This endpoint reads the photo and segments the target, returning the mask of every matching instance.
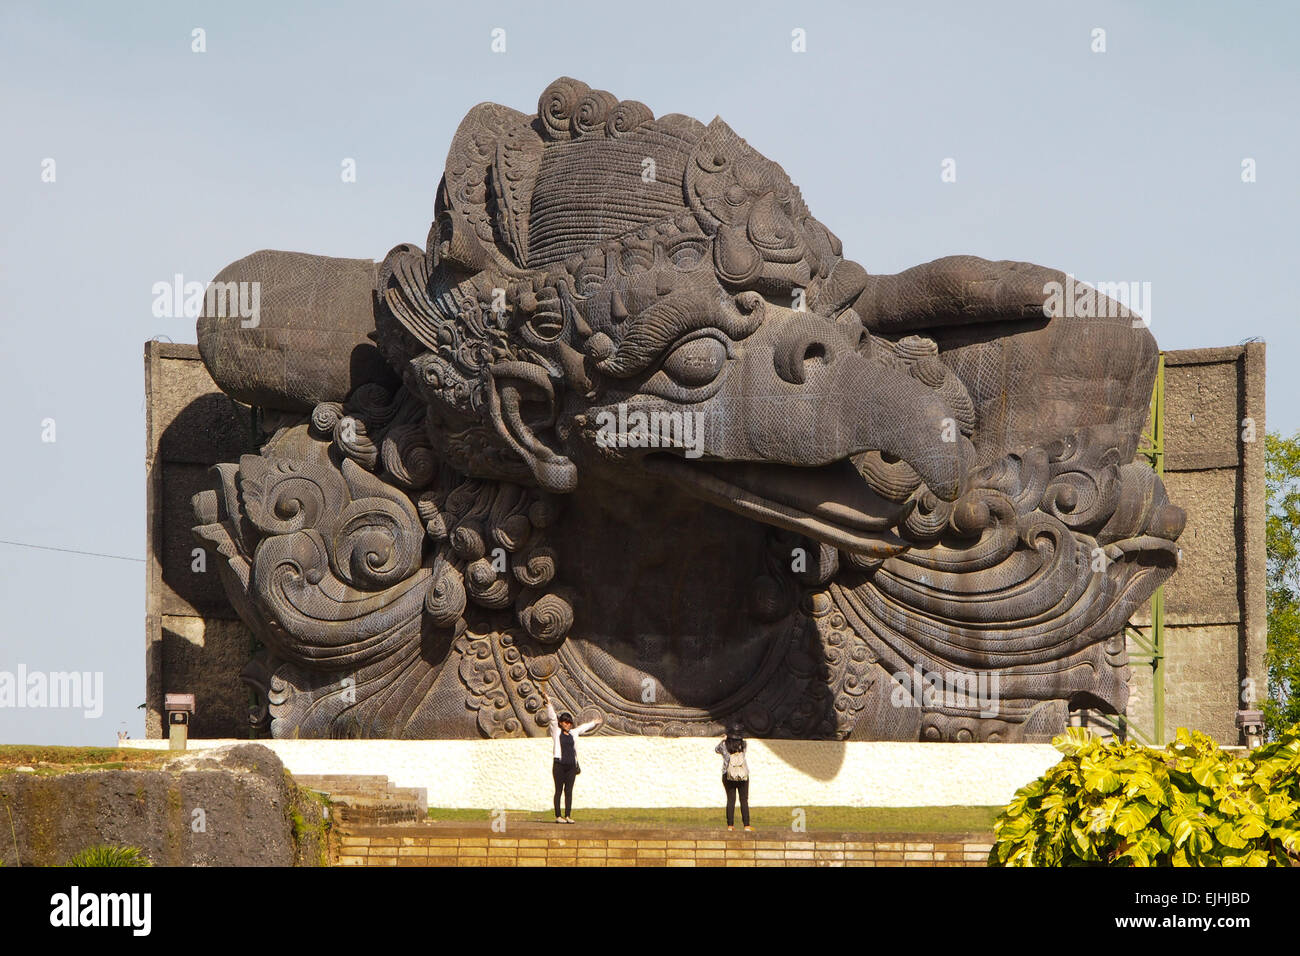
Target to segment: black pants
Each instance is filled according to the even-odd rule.
[[[573,788],[577,772],[577,765],[563,765],[558,758],[553,761],[553,778],[555,786],[554,797],[555,817],[571,816]],[[564,813],[561,815],[561,795],[562,791],[564,796]]]
[[[728,780],[724,775],[723,783],[727,796],[726,818],[728,826],[734,826],[734,816],[736,797],[739,796],[743,825],[748,827],[750,823],[748,800],[749,780],[736,781]]]

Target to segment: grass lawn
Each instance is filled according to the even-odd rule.
[[[1001,807],[965,806],[903,808],[805,807],[807,830],[874,832],[990,832]],[[574,809],[575,819],[580,823],[602,823],[649,827],[713,828],[725,824],[723,805],[713,808]],[[756,828],[790,828],[793,818],[791,807],[752,807],[751,822]],[[479,809],[429,808],[429,820],[441,822],[488,822],[491,812]],[[550,811],[512,811],[507,811],[507,822],[555,822]]]
[[[0,745],[0,773],[11,772],[18,766],[32,767],[38,775],[88,770],[147,769],[163,765],[173,755],[168,751],[157,751],[113,748],[31,745]]]

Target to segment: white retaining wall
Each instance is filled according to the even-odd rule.
[[[749,741],[750,801],[753,806],[906,806],[1005,805],[1017,790],[1056,763],[1060,755],[1049,745],[791,741]],[[551,743],[548,737],[524,739],[408,741],[380,740],[258,740],[277,754],[292,774],[383,774],[396,786],[425,789],[431,807],[542,810],[551,805]],[[715,807],[721,799],[721,758],[712,751],[720,738],[593,737],[578,741],[580,773],[575,788],[575,807]],[[189,741],[189,750],[251,742],[214,738]],[[122,746],[165,750],[167,740],[125,740]]]

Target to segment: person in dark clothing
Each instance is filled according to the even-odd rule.
[[[729,729],[726,738],[716,746],[715,752],[721,754],[723,761],[722,783],[727,796],[726,817],[728,830],[734,830],[735,803],[739,796],[743,826],[746,831],[751,831],[748,801],[749,785],[749,771],[746,753],[746,744],[739,727]]]
[[[550,731],[553,742],[553,756],[554,806],[556,823],[574,824],[571,814],[574,782],[580,770],[576,754],[576,738],[598,727],[600,720],[594,720],[575,726],[572,716],[567,711],[557,715],[550,698],[543,691],[549,722]],[[564,814],[561,814],[561,795],[564,799]]]

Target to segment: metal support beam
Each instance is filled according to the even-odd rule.
[[[1140,651],[1131,657],[1135,662],[1150,663],[1152,670],[1152,703],[1153,727],[1149,738],[1130,725],[1125,717],[1121,719],[1121,726],[1144,742],[1159,746],[1166,744],[1165,728],[1164,585],[1153,593],[1150,605],[1151,624],[1149,636],[1130,625],[1126,630],[1129,639]],[[1165,454],[1164,443],[1164,388],[1165,356],[1161,351],[1150,404],[1150,431],[1143,434],[1144,446],[1139,448],[1139,453],[1147,458],[1156,474],[1163,479]]]

